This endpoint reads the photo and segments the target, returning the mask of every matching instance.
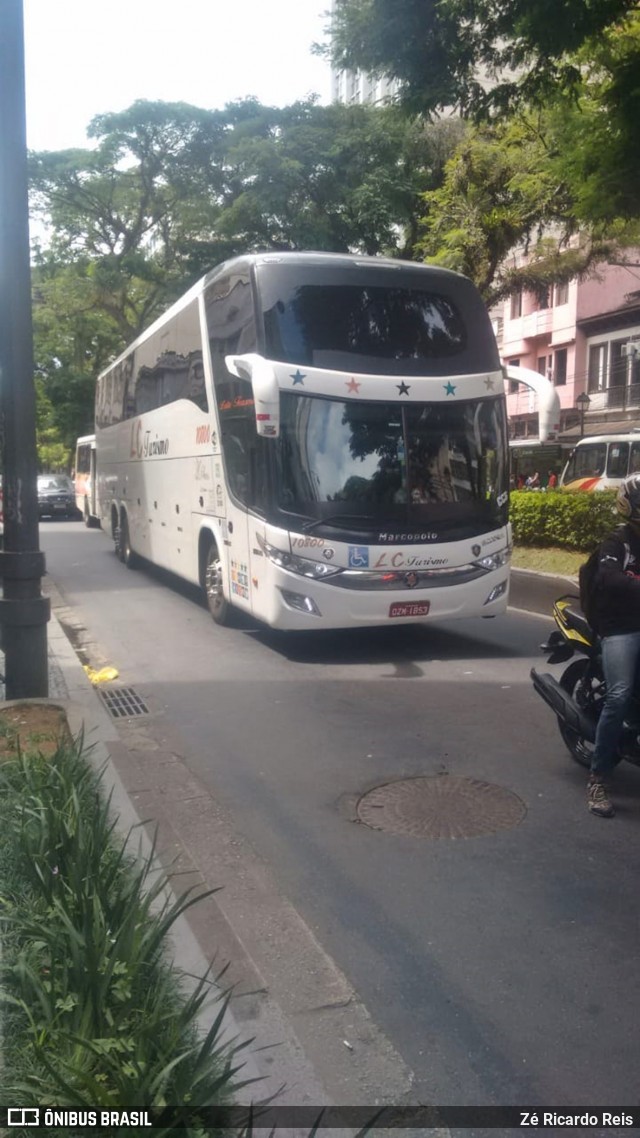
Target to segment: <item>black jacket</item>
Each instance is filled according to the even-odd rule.
[[[622,525],[604,539],[599,548],[600,556],[595,582],[594,606],[600,635],[605,636],[640,631],[640,537],[630,525]]]

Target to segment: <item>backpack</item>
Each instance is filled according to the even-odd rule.
[[[580,605],[585,618],[594,632],[599,635],[598,621],[596,607],[596,591],[595,582],[600,560],[600,546],[599,544],[586,561],[579,569],[578,577],[579,583]],[[625,568],[629,561],[630,553],[627,537],[626,527],[622,524],[614,531],[616,536],[624,541],[626,550],[625,557]]]
[[[598,634],[595,598],[595,581],[600,559],[600,545],[591,554],[585,563],[580,566],[578,576],[579,582],[580,604],[583,614],[593,631]]]

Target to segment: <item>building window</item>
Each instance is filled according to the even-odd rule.
[[[512,294],[510,304],[510,318],[515,319],[521,317],[522,313],[522,290],[520,289],[517,293]]]
[[[547,286],[539,295],[538,304],[538,308],[541,310],[548,309],[550,306],[550,290]]]
[[[567,375],[567,349],[560,349],[555,352],[554,361],[554,382],[556,386],[566,385]]]
[[[608,388],[621,388],[626,386],[629,367],[627,349],[628,340],[615,340],[610,343],[610,367]]]
[[[514,394],[518,392],[520,384],[517,380],[509,379],[509,394]],[[520,366],[520,358],[508,361],[509,366]]]
[[[555,285],[555,305],[558,306],[568,303],[568,292],[569,288],[568,281]]]
[[[588,371],[588,392],[597,392],[602,390],[606,387],[607,371],[607,343],[602,343],[589,346]]]

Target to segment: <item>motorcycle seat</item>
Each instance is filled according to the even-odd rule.
[[[584,615],[579,608],[568,605],[562,607],[562,619],[564,624],[569,628],[576,632],[584,639],[589,642],[593,642],[595,638],[594,633]]]

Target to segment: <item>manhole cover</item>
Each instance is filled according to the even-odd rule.
[[[474,779],[444,775],[403,780],[376,787],[361,797],[357,805],[357,815],[360,821],[373,829],[434,839],[447,838],[451,839],[476,837],[515,827],[526,815],[526,806],[517,795],[503,788]]]

